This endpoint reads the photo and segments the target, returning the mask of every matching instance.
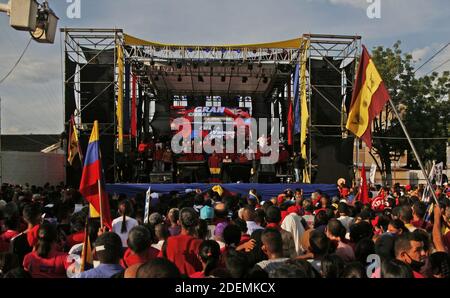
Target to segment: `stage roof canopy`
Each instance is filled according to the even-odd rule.
[[[143,40],[124,33],[123,43],[129,57],[134,62],[133,69],[138,76],[146,78],[151,86],[159,92],[168,92],[175,95],[207,95],[218,96],[230,94],[235,95],[257,95],[268,96],[273,89],[284,85],[288,80],[299,58],[299,53],[304,43],[302,38],[298,38],[282,41],[252,44],[216,45],[189,45],[167,44]]]

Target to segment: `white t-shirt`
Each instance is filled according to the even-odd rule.
[[[125,233],[121,233],[121,229],[123,218],[124,217],[120,216],[112,221],[112,232],[113,232],[119,235],[122,241],[122,246],[124,247],[128,247],[127,243],[128,235],[132,228],[139,225],[137,220],[133,218],[126,216],[126,225],[127,229]]]

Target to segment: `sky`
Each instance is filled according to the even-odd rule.
[[[375,46],[391,47],[395,41],[402,40],[402,51],[412,53],[418,66],[450,41],[450,2],[445,0],[243,0],[80,0],[81,18],[70,19],[67,15],[67,8],[74,0],[49,0],[50,6],[60,18],[59,27],[121,28],[127,33],[144,39],[168,43],[215,44],[256,43],[291,39],[306,33],[361,35],[363,44],[369,49]],[[0,85],[1,109],[1,134],[60,134],[63,130],[63,87],[60,32],[52,45],[32,42],[19,65],[4,83]],[[27,32],[17,31],[9,26],[9,17],[0,12],[0,80],[10,70],[27,44],[29,37]],[[423,75],[450,58],[450,45],[444,51],[418,71],[417,75]],[[378,1],[381,7],[379,19],[367,17],[367,10],[373,1]],[[450,70],[450,62],[439,68],[439,72]]]

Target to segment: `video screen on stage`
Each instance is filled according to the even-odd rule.
[[[183,127],[177,128],[173,120],[182,118],[187,120],[190,124],[191,129],[189,138],[193,139],[200,134],[202,138],[218,138],[231,139],[235,138],[236,131],[236,127],[241,124],[248,124],[251,119],[251,116],[248,108],[242,107],[213,107],[199,106],[195,107],[171,106],[170,115],[170,121],[173,134],[179,133]]]

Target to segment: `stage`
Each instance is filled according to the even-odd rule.
[[[331,197],[338,195],[338,190],[336,184],[273,184],[251,183],[239,183],[217,184],[207,184],[194,183],[190,184],[106,184],[106,191],[110,194],[125,194],[128,196],[134,196],[139,193],[145,193],[150,188],[151,192],[167,194],[173,191],[180,193],[185,193],[187,189],[199,189],[203,191],[207,191],[216,185],[220,185],[223,189],[233,193],[240,194],[244,196],[248,194],[250,189],[256,189],[258,194],[260,194],[263,200],[267,200],[278,195],[288,188],[294,191],[298,188],[303,189],[305,197],[310,197],[313,192],[320,190]]]

